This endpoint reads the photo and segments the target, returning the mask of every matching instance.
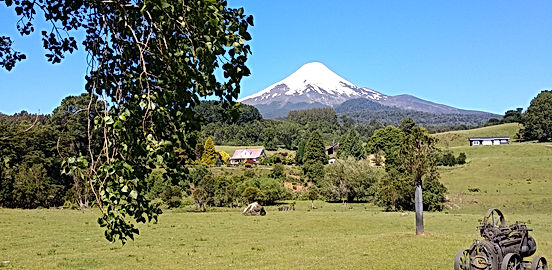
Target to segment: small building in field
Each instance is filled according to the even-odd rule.
[[[266,155],[264,149],[260,148],[256,149],[236,149],[233,155],[230,159],[230,164],[238,164],[242,163],[257,164],[261,161],[261,159],[266,157]]]
[[[501,136],[497,136],[499,137],[469,137],[468,139],[470,143],[470,146],[491,145],[494,145],[509,144],[509,137]]]

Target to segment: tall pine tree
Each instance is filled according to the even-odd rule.
[[[203,153],[201,159],[201,164],[208,166],[211,166],[215,165],[216,160],[217,156],[217,153],[215,149],[214,143],[211,137],[208,137],[206,141],[205,142]]]
[[[315,183],[324,176],[324,166],[327,162],[327,158],[324,145],[320,135],[316,130],[310,136],[306,143],[303,158],[303,171],[307,179],[308,180]]]
[[[365,150],[362,145],[362,143],[359,139],[359,134],[353,129],[347,133],[343,136],[339,146],[338,153],[338,157],[345,159],[350,156],[355,158],[357,160],[364,158],[365,154]]]

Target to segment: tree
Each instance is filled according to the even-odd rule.
[[[255,187],[249,186],[243,191],[242,196],[244,200],[246,203],[250,203],[264,200],[264,195],[259,188]]]
[[[302,168],[307,180],[317,183],[324,175],[324,166],[327,162],[327,159],[325,151],[325,147],[323,143],[319,133],[315,130],[309,137],[306,143],[304,152],[303,157],[303,163]]]
[[[307,191],[306,196],[307,199],[310,200],[311,200],[311,209],[315,209],[314,205],[314,201],[318,199],[319,197],[319,193],[317,188],[315,187],[317,186],[310,186]]]
[[[120,240],[123,244],[139,232],[135,224],[155,220],[161,212],[147,197],[147,180],[155,169],[163,170],[163,177],[174,182],[186,177],[186,157],[182,154],[195,147],[195,140],[189,135],[200,128],[200,119],[193,110],[202,97],[213,96],[220,98],[224,109],[230,108],[240,92],[240,81],[251,73],[245,64],[250,53],[248,26],[253,24],[253,18],[244,14],[243,8],[236,9],[228,8],[226,1],[187,1],[185,5],[180,1],[171,0],[155,1],[5,1],[8,8],[13,8],[21,18],[18,22],[18,31],[25,36],[34,31],[33,19],[42,14],[52,30],[41,31],[48,62],[59,63],[67,53],[77,50],[77,39],[71,34],[86,33],[82,43],[88,55],[89,72],[86,76],[86,91],[92,96],[96,96],[105,109],[93,120],[89,131],[95,127],[103,131],[101,137],[106,141],[100,154],[91,156],[89,185],[94,189],[96,203],[102,214],[98,221],[106,230],[105,237],[110,241]],[[17,61],[24,59],[25,55],[12,49],[11,37],[0,36],[0,65],[10,71]],[[88,112],[95,110],[100,105],[91,98]]]
[[[352,129],[347,133],[343,136],[340,142],[338,152],[338,157],[343,158],[352,157],[358,160],[364,158],[365,154],[365,150],[362,145],[359,135],[356,130]]]
[[[279,163],[275,163],[273,167],[270,173],[269,172],[269,177],[274,178],[274,179],[281,178],[285,176],[285,169],[283,165]]]
[[[225,164],[229,162],[230,156],[229,154],[224,151],[222,151],[218,153],[221,158],[222,162],[226,163]]]
[[[399,129],[407,136],[411,134],[410,133],[415,124],[414,120],[410,117],[409,117],[402,119],[399,125]]]
[[[73,179],[73,185],[72,189],[76,202],[81,209],[87,208],[90,200],[93,194],[88,182],[90,174],[89,168],[90,154],[97,155],[100,151],[102,142],[99,135],[100,130],[92,130],[91,138],[96,139],[89,142],[88,129],[88,120],[96,117],[100,112],[93,110],[88,110],[90,103],[90,95],[86,93],[79,96],[69,96],[64,98],[59,106],[54,109],[52,116],[50,120],[56,129],[60,132],[57,145],[59,153],[62,157],[72,157],[76,160],[71,162],[71,166],[65,166],[64,171]],[[91,101],[97,103],[97,98]],[[88,148],[89,144],[92,147]]]
[[[456,159],[456,163],[461,165],[466,163],[466,154],[463,152],[461,152]]]
[[[522,121],[522,114],[523,108],[516,108],[516,110],[510,110],[506,111],[502,121],[504,123],[510,123],[514,122],[517,123],[521,123]]]
[[[323,164],[327,163],[327,159],[324,145],[321,138],[319,131],[314,131],[309,137],[306,143],[303,158],[303,163],[319,163]]]
[[[502,121],[496,118],[492,118],[488,120],[484,125],[485,126],[489,126],[498,125],[502,123]]]
[[[399,151],[404,139],[404,133],[399,129],[392,126],[388,126],[381,129],[376,130],[369,140],[367,146],[367,152],[376,154],[381,151],[383,151],[385,159],[386,170],[388,170],[392,167],[400,167],[399,155]]]
[[[423,176],[427,174],[435,165],[434,159],[435,145],[435,139],[429,135],[427,131],[423,128],[417,126],[411,129],[411,134],[406,137],[401,149],[401,160],[404,167],[414,181],[415,189],[415,200],[416,222],[416,234],[424,234],[423,215],[422,181]]]
[[[326,198],[344,201],[353,201],[356,199],[364,199],[373,194],[374,192],[374,186],[381,177],[381,171],[373,168],[370,165],[370,161],[366,160],[356,160],[350,156],[347,160],[338,160],[333,164],[327,165],[325,176],[321,185],[321,190]]]
[[[203,188],[199,187],[198,187],[194,189],[192,193],[192,197],[194,200],[196,204],[196,208],[200,211],[206,212],[206,208],[207,198],[208,196],[206,192]]]
[[[549,141],[552,140],[552,90],[544,90],[535,97],[531,102],[526,112],[522,118],[524,127],[521,132],[524,139],[529,140]]]
[[[277,131],[278,135],[277,136],[279,141],[283,144],[286,149],[291,150],[296,148],[297,146],[297,140],[300,134],[300,130],[301,130],[300,126],[297,123],[289,121],[283,121],[279,126]]]
[[[214,165],[218,155],[215,148],[214,143],[211,137],[208,137],[205,142],[205,144],[203,148],[203,152],[201,158],[201,164],[208,166],[212,166]]]
[[[304,157],[306,141],[305,140],[301,140],[298,146],[298,148],[296,156],[297,164],[300,165],[303,163],[303,157]]]
[[[345,162],[337,161],[336,163],[328,165],[328,168],[325,173],[323,181],[321,185],[326,197],[339,200],[344,204],[347,200],[350,190],[349,183],[347,177],[345,173]]]
[[[414,198],[414,191],[412,188],[412,179],[407,173],[400,172],[395,168],[391,168],[377,183],[377,187],[375,195],[376,205],[384,207],[388,210],[394,211],[401,210],[412,210],[414,203],[413,196]]]

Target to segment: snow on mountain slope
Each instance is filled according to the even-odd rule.
[[[368,88],[359,87],[341,77],[319,62],[314,62],[306,64],[280,82],[274,83],[262,91],[238,100],[240,102],[257,107],[264,117],[276,118],[286,116],[289,110],[298,110],[311,108],[332,107],[338,109],[338,105],[350,100],[359,99],[366,99],[380,104],[394,110],[396,109],[416,111],[439,114],[459,114],[488,115],[488,113],[477,111],[464,110],[425,100],[409,95],[389,96]],[[376,106],[368,106],[374,108]]]
[[[268,104],[275,102],[283,105],[287,103],[320,103],[329,106],[333,106],[341,103],[347,100],[357,98],[365,98],[373,100],[385,99],[387,96],[371,89],[358,87],[338,75],[332,71],[323,64],[318,62],[312,62],[304,65],[295,72],[283,80],[272,85],[257,93],[238,100],[240,102],[251,105]]]

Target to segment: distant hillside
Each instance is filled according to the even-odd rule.
[[[381,110],[395,110],[399,108],[397,108],[386,106],[374,101],[364,98],[359,98],[355,99],[348,100],[340,104],[335,106],[334,108],[337,113],[342,113],[354,111],[365,110],[370,110],[374,111]]]
[[[443,147],[448,146],[448,147],[465,146],[469,146],[468,139],[470,137],[480,137],[503,136],[509,136],[511,141],[514,140],[522,125],[515,123],[509,123],[500,125],[478,128],[469,130],[453,131],[445,132],[432,135],[437,138],[439,141],[438,145]]]
[[[418,125],[426,127],[433,126],[458,126],[462,125],[469,126],[481,126],[491,118],[501,118],[501,116],[489,113],[471,114],[449,114],[433,113],[393,108],[394,109],[382,110],[378,110],[374,111],[369,109],[363,110],[352,111],[340,113],[340,115],[344,115],[355,120],[359,124],[368,124],[373,120],[381,123],[385,125],[393,125],[397,126],[401,120],[407,117],[411,117]]]
[[[288,111],[299,110],[303,110],[317,108],[326,108],[330,107],[317,102],[313,103],[299,102],[301,103],[283,103],[275,101],[269,104],[261,104],[255,105],[264,118],[286,118]]]

